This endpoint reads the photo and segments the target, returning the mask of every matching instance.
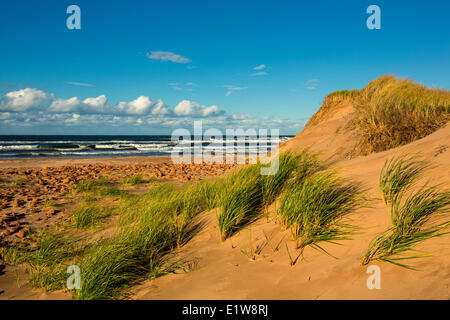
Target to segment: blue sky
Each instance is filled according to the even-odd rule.
[[[17,0],[0,2],[0,35],[2,46],[0,53],[0,134],[170,134],[174,128],[192,126],[194,119],[203,120],[206,126],[227,127],[279,128],[282,134],[294,134],[300,131],[305,122],[319,107],[324,97],[331,91],[363,87],[372,79],[388,73],[411,78],[426,85],[450,89],[450,2],[445,0],[417,1],[363,1],[252,1],[248,0],[118,1],[79,0],[67,1],[27,1]],[[381,30],[369,30],[366,26],[366,7],[376,3],[381,9]],[[68,30],[66,26],[66,8],[73,3],[81,8],[81,30]]]

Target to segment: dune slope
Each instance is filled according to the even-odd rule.
[[[188,263],[192,268],[189,272],[169,275],[140,285],[133,290],[135,299],[450,299],[450,236],[428,241],[423,249],[435,256],[415,260],[412,264],[418,271],[410,270],[386,263],[376,262],[369,264],[379,266],[381,271],[381,289],[369,290],[366,284],[369,275],[366,266],[361,266],[360,261],[370,241],[389,226],[389,217],[381,198],[377,183],[384,160],[394,155],[407,155],[419,153],[434,167],[425,173],[423,181],[430,179],[435,183],[450,182],[450,124],[422,139],[401,147],[359,158],[345,159],[345,155],[355,143],[350,133],[336,134],[336,130],[344,126],[352,110],[351,105],[342,106],[339,114],[303,131],[282,149],[299,150],[308,147],[315,151],[321,151],[324,158],[334,159],[333,167],[339,169],[341,174],[361,182],[368,188],[368,195],[373,198],[370,208],[360,209],[351,216],[352,223],[360,228],[352,240],[339,241],[341,245],[323,244],[330,256],[307,247],[294,266],[290,265],[289,253],[294,260],[297,255],[289,230],[282,230],[276,221],[272,208],[268,219],[264,218],[225,242],[220,242],[220,237],[216,224],[215,211],[204,213],[199,218],[208,222],[202,232],[178,252],[175,258]],[[251,254],[252,249],[260,254]]]

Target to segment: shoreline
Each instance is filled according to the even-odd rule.
[[[78,157],[56,158],[44,158],[0,159],[0,169],[15,168],[25,169],[26,168],[60,167],[65,166],[99,165],[124,165],[147,164],[153,163],[155,164],[167,162],[171,162],[171,158],[169,154],[168,156],[135,156],[113,157]]]

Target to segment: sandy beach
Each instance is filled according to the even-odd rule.
[[[410,139],[392,146],[392,141],[369,139],[350,125],[362,117],[355,105],[359,92],[342,91],[329,96],[316,114],[296,136],[280,146],[279,169],[272,175],[262,175],[260,164],[174,164],[169,157],[131,157],[24,159],[0,160],[0,253],[4,262],[0,268],[0,299],[117,299],[124,298],[148,300],[169,299],[280,299],[284,300],[307,299],[427,299],[448,300],[450,296],[450,234],[441,231],[448,227],[450,140],[450,125],[437,118],[438,127],[428,134],[417,132],[414,137],[396,131],[398,141]],[[81,266],[81,286],[75,290],[66,287],[68,265]],[[403,250],[396,242],[415,240]],[[373,284],[371,274],[374,267],[380,273]],[[404,87],[401,81],[388,76],[387,80]],[[421,238],[428,231],[429,237]]]

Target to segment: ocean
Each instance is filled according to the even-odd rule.
[[[0,135],[0,158],[4,159],[23,158],[52,158],[75,157],[107,157],[140,156],[153,156],[170,155],[174,147],[179,143],[171,140],[171,136],[167,135],[52,135]],[[235,145],[233,149],[226,149],[225,142],[218,140],[202,141],[203,150],[213,149],[212,143],[214,143],[214,150],[238,154],[249,154],[257,152],[256,141],[248,138],[239,139],[235,138]],[[193,148],[194,136],[189,140],[183,141],[181,148]],[[277,139],[273,139],[272,142],[283,142],[292,138],[292,136],[281,136]],[[270,148],[270,136],[265,140]],[[180,150],[180,145],[176,148]]]

